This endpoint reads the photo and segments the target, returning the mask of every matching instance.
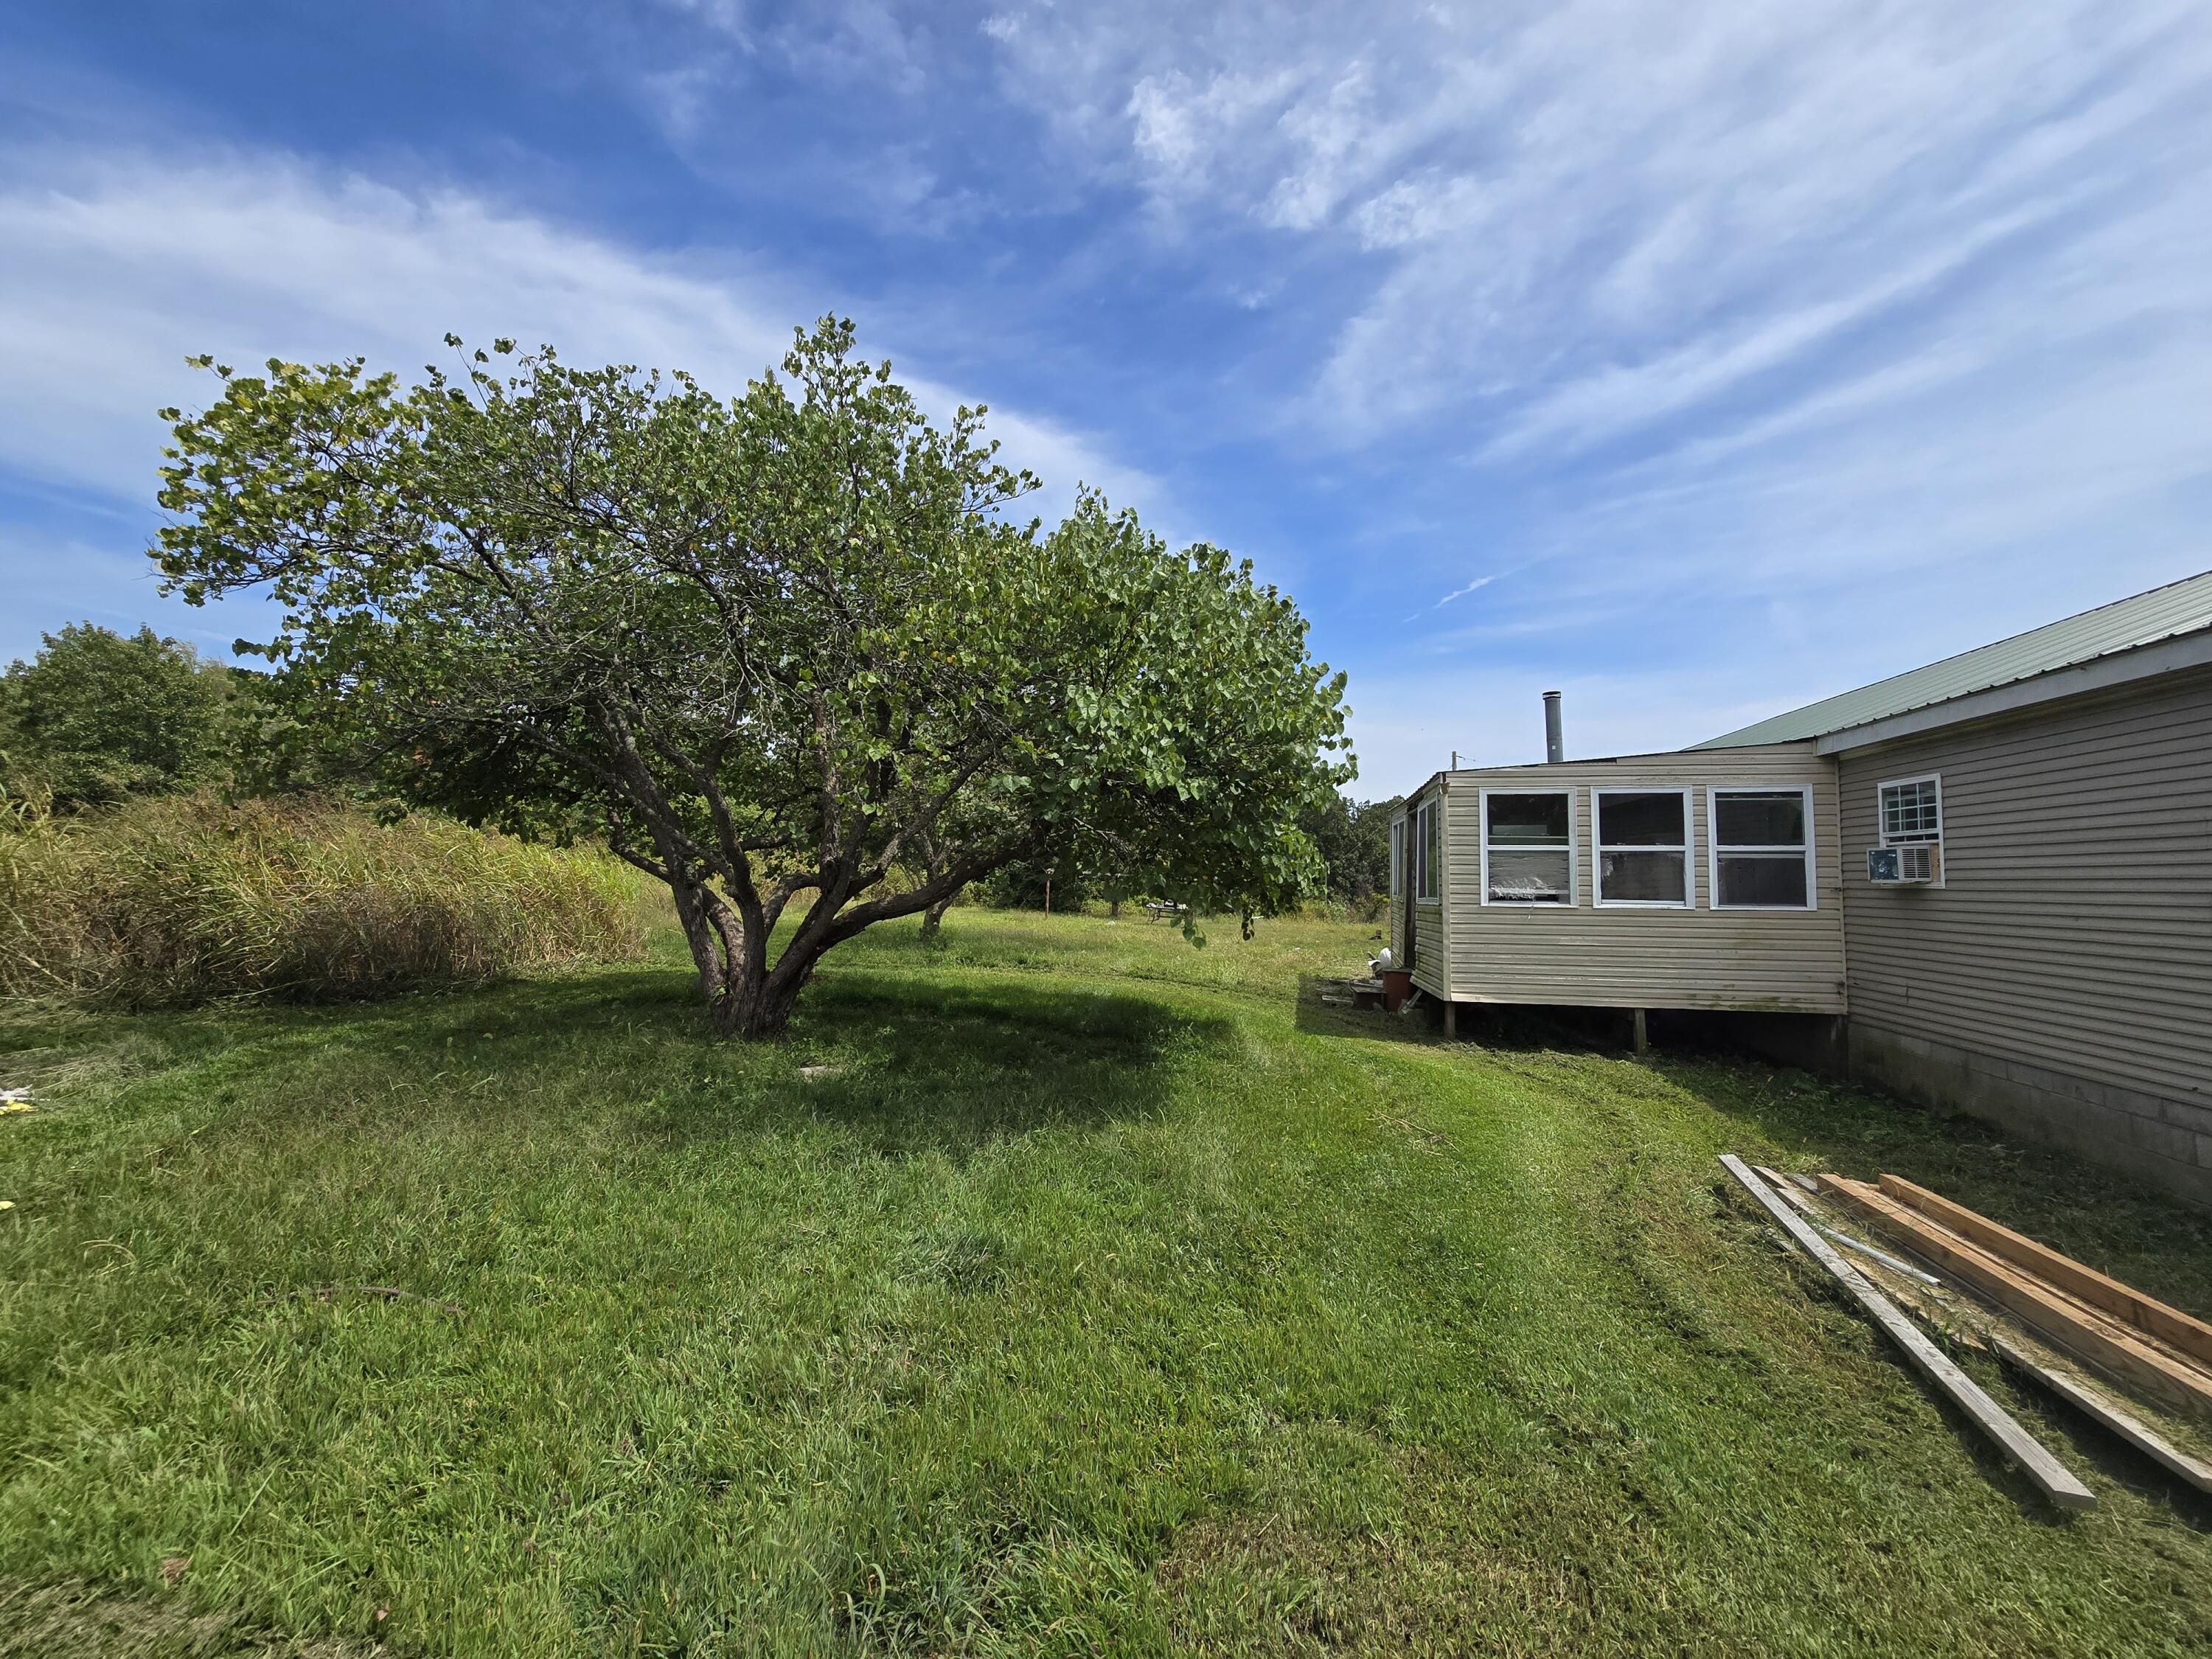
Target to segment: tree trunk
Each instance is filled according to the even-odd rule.
[[[743,1039],[774,1038],[782,1035],[794,1010],[799,993],[811,975],[811,969],[785,979],[780,972],[762,975],[748,983],[742,978],[732,981],[711,1005],[710,1013],[717,1036]]]
[[[949,894],[928,906],[923,912],[921,931],[924,941],[933,942],[939,940],[943,915],[957,894]]]
[[[804,916],[781,955],[770,968],[764,939],[749,932],[743,915],[723,895],[701,880],[671,882],[678,913],[699,972],[701,987],[714,1031],[722,1037],[757,1038],[781,1036],[820,958],[835,945],[874,923],[915,912],[870,906],[854,915],[839,914],[848,893],[842,881],[829,885]],[[945,909],[975,874],[973,870],[946,871],[936,879],[951,883],[940,896],[923,905],[925,936],[934,936]],[[767,917],[756,905],[746,912],[764,926]],[[908,896],[916,902],[927,897],[925,890]]]
[[[771,972],[760,942],[747,939],[741,921],[722,897],[702,882],[672,883],[678,915],[700,975],[700,988],[717,1036],[751,1038],[781,1035],[822,948],[818,944],[802,957],[789,951]]]
[[[717,1005],[727,988],[731,973],[726,943],[714,926],[712,896],[701,884],[676,880],[669,884],[680,924],[700,974],[702,994],[711,1006]]]
[[[842,937],[837,932],[810,926],[804,921],[771,969],[763,941],[748,939],[738,917],[726,904],[719,904],[720,927],[709,928],[709,935],[723,947],[717,959],[700,962],[702,989],[706,990],[711,1022],[718,1036],[746,1039],[775,1038],[783,1035],[802,991],[810,981],[819,960]]]

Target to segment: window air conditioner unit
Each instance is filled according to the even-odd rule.
[[[1877,885],[1923,885],[1934,884],[1940,877],[1940,849],[1931,843],[1869,848],[1867,854],[1869,882]]]

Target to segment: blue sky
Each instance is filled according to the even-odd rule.
[[[155,624],[212,650],[264,624],[252,611],[193,612],[157,598],[145,559],[163,404],[204,398],[184,356],[428,362],[446,331],[552,342],[568,356],[687,368],[732,392],[778,353],[793,325],[837,310],[937,404],[984,400],[1011,455],[1047,477],[1053,507],[1087,481],[1171,536],[1229,546],[1300,599],[1322,657],[1349,672],[1364,796],[1400,791],[1458,751],[1484,763],[1540,753],[1540,690],[1565,689],[1572,753],[1667,748],[2212,564],[2212,6],[2123,3],[1406,5],[747,4],[733,0],[264,7],[172,3],[11,6],[0,33],[0,658],[70,619]]]

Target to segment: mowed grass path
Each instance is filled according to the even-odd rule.
[[[1195,951],[1165,927],[963,910],[933,952],[902,927],[834,954],[786,1042],[747,1048],[708,1041],[679,961],[366,1008],[24,1020],[0,1027],[0,1083],[40,1085],[47,1103],[1,1123],[0,1395],[0,1650],[75,1653],[726,1654],[1028,1653],[2203,1653],[2212,1642],[2212,1510],[1983,1367],[1982,1378],[2092,1480],[2100,1509],[2058,1521],[1719,1189],[1717,1150],[1923,1177],[2202,1312],[2212,1308],[2212,1226],[2204,1217],[1881,1099],[1756,1066],[1437,1040],[1416,1024],[1322,1009],[1300,981],[1356,968],[1370,929],[1285,922]]]

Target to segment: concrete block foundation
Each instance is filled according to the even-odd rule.
[[[1957,1109],[1992,1124],[2025,1141],[2062,1150],[2132,1176],[2195,1203],[2212,1206],[2212,1109],[2200,1103],[2166,1099],[1917,1037],[1882,1031],[1853,1022],[1846,1040],[1850,1075],[1918,1103]]]

